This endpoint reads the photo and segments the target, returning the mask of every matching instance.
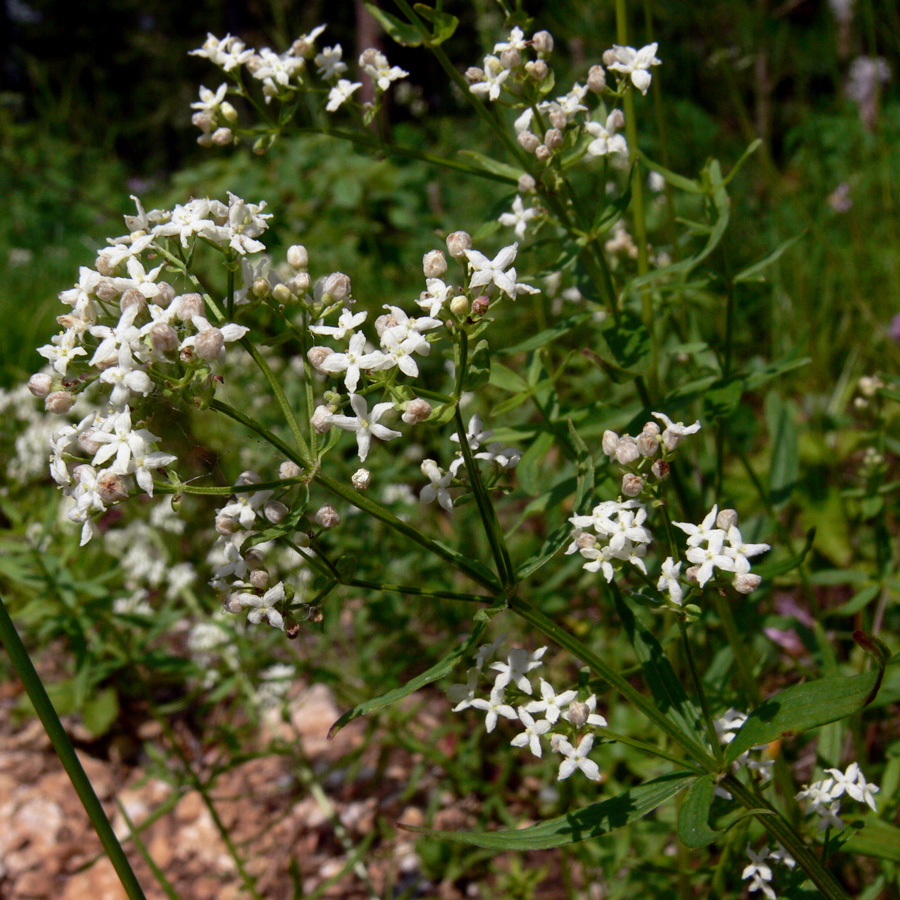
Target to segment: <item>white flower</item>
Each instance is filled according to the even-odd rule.
[[[558,775],[558,780],[563,780],[569,777],[579,768],[590,781],[600,781],[600,772],[597,763],[587,758],[592,749],[594,737],[590,734],[585,734],[576,749],[567,739],[562,738],[557,741],[555,749],[566,757],[560,765]]]
[[[489,700],[477,698],[469,702],[472,707],[486,712],[485,728],[488,733],[492,732],[496,726],[499,715],[511,719],[516,719],[517,715],[514,709],[504,702],[504,688],[495,685],[491,692]]]
[[[55,370],[61,375],[66,375],[68,366],[76,357],[87,355],[87,351],[82,347],[77,345],[77,336],[74,331],[68,330],[51,338],[51,343],[39,348],[37,352],[50,362]]]
[[[320,325],[310,326],[309,330],[313,333],[319,335],[328,335],[337,340],[343,340],[349,331],[351,332],[365,321],[368,315],[367,311],[362,311],[356,314],[346,307],[341,310],[337,326],[330,326]]]
[[[652,415],[664,423],[666,427],[662,435],[662,441],[669,451],[674,450],[683,436],[693,434],[697,432],[702,428],[699,420],[690,426],[686,426],[681,422],[674,423],[663,413],[653,411]]]
[[[767,543],[751,544],[744,543],[741,533],[736,526],[731,526],[727,532],[727,539],[730,545],[724,549],[725,554],[734,560],[734,572],[741,574],[747,574],[750,570],[749,558],[765,552],[772,548]]]
[[[683,601],[683,590],[678,580],[681,564],[681,562],[675,563],[673,557],[669,557],[662,563],[662,570],[657,585],[659,591],[668,590],[670,601],[674,604],[680,606]]]
[[[540,681],[541,699],[531,701],[525,706],[525,710],[530,713],[542,712],[550,724],[556,723],[561,715],[562,709],[577,697],[577,690],[568,690],[557,694],[552,686],[542,677]]]
[[[218,110],[220,105],[224,99],[227,91],[228,83],[222,83],[215,92],[201,85],[199,89],[199,94],[200,100],[191,104],[191,108],[215,114]]]
[[[539,215],[539,211],[533,207],[525,208],[521,197],[517,194],[513,202],[512,211],[500,215],[499,222],[506,227],[514,227],[515,232],[519,239],[524,239],[529,221]]]
[[[507,271],[515,260],[517,254],[518,242],[504,248],[491,260],[479,251],[466,249],[465,254],[468,260],[472,275],[469,286],[471,290],[489,285],[493,283],[502,291],[514,299],[516,294],[515,274],[511,278]]]
[[[512,28],[508,41],[496,43],[493,49],[494,54],[499,54],[506,50],[511,49],[522,51],[529,45],[525,39],[523,30],[517,26]]]
[[[421,463],[421,470],[429,480],[430,484],[426,485],[420,493],[420,499],[422,503],[430,503],[437,499],[440,506],[449,512],[453,507],[453,501],[447,488],[451,481],[453,476],[451,472],[443,473],[434,460],[426,459]]]
[[[728,572],[734,572],[734,561],[722,552],[724,539],[724,534],[720,531],[711,536],[706,548],[694,547],[687,550],[685,556],[692,563],[700,567],[696,574],[698,584],[702,588],[713,575],[715,569]]]
[[[503,83],[510,74],[510,70],[505,68],[497,56],[487,56],[484,60],[484,80],[470,86],[470,92],[477,94],[486,94],[489,100],[494,101],[498,99]]]
[[[500,672],[495,681],[495,688],[504,689],[509,683],[513,683],[522,691],[531,695],[533,688],[527,677],[527,673],[541,665],[541,660],[547,649],[546,646],[532,653],[524,649],[517,648],[510,650],[506,662],[495,662],[489,667]]]
[[[355,333],[350,339],[347,353],[333,353],[327,356],[320,364],[320,370],[333,374],[346,371],[345,386],[351,394],[355,394],[358,384],[361,370],[382,369],[389,361],[389,357],[379,351],[365,352],[366,337],[361,333]]]
[[[524,731],[511,739],[511,745],[515,747],[529,746],[533,756],[542,757],[542,750],[540,742],[540,736],[547,733],[551,727],[551,723],[547,718],[536,722],[525,707],[518,707],[518,718],[525,727]]]
[[[388,410],[393,408],[393,404],[389,402],[380,403],[375,405],[369,415],[365,398],[361,395],[355,393],[350,395],[350,404],[356,415],[352,417],[343,415],[334,415],[331,420],[333,425],[345,430],[355,432],[357,437],[359,459],[364,462],[370,449],[372,437],[385,441],[401,436],[401,433],[378,423],[379,418]]]
[[[587,153],[592,156],[601,156],[609,154],[626,154],[628,150],[625,138],[615,132],[622,121],[622,115],[620,111],[614,110],[608,115],[605,126],[593,121],[585,123],[585,130],[595,138],[588,146]]]
[[[757,874],[761,880],[768,882],[772,880],[772,872],[770,867],[764,863],[769,854],[769,848],[765,847],[757,853],[748,845],[747,850],[751,863],[745,867],[742,873],[742,879],[748,879]]]
[[[208,32],[207,38],[202,47],[196,50],[190,51],[189,55],[205,57],[215,65],[228,71],[238,66],[242,65],[254,55],[253,49],[245,49],[245,44],[229,34],[220,40]]]
[[[342,60],[342,48],[340,44],[334,45],[336,46],[323,48],[321,52],[315,56],[314,61],[317,67],[317,73],[323,78],[327,80],[338,78],[347,71],[347,66]]]
[[[334,112],[350,98],[354,92],[363,85],[360,83],[352,83],[346,79],[340,79],[335,87],[330,90],[326,106],[326,110],[330,112]]]
[[[384,54],[376,50],[368,50],[363,52],[359,61],[360,65],[376,84],[379,91],[384,91],[388,89],[393,81],[407,77],[409,73],[396,66],[391,67]]]
[[[467,681],[465,685],[461,684],[453,684],[447,690],[447,695],[450,702],[456,704],[451,711],[458,712],[470,707],[475,697],[475,693],[478,677],[478,668],[472,668],[467,671]]]
[[[873,811],[877,812],[874,796],[880,789],[877,785],[868,783],[856,762],[850,764],[845,773],[834,767],[825,771],[833,777],[834,783],[829,791],[830,797],[835,798],[841,796],[844,792],[857,801],[866,803]]]
[[[725,534],[723,530],[714,527],[718,513],[718,506],[716,503],[699,526],[684,522],[673,522],[672,524],[688,535],[687,546],[693,548],[720,535],[724,540]]]
[[[251,594],[241,594],[232,598],[246,607],[252,607],[247,618],[252,624],[258,624],[265,618],[272,627],[284,630],[284,621],[282,615],[274,606],[285,599],[285,588],[283,582],[279,581],[276,585],[266,591],[262,597]]]
[[[616,60],[608,68],[626,75],[630,75],[633,85],[645,95],[651,83],[650,67],[661,64],[661,60],[657,59],[655,55],[659,44],[655,42],[638,50],[627,46],[612,45]]]

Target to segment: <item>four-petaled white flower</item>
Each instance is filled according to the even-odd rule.
[[[366,310],[355,314],[348,308],[344,307],[341,311],[338,321],[337,326],[315,325],[309,327],[310,332],[319,335],[327,335],[332,337],[337,340],[343,340],[346,336],[348,332],[352,332],[366,320],[368,314]]]
[[[669,557],[662,563],[662,570],[657,585],[659,591],[667,590],[669,594],[669,598],[672,603],[679,606],[683,603],[683,590],[678,580],[681,564],[681,562],[675,563],[673,557]]]
[[[541,699],[531,701],[525,706],[525,710],[530,713],[542,712],[549,723],[553,724],[557,722],[563,709],[577,697],[577,690],[567,690],[557,695],[555,689],[542,677],[540,681]]]
[[[485,728],[488,733],[492,732],[496,726],[499,715],[511,719],[516,719],[517,715],[514,709],[504,702],[504,687],[495,685],[491,692],[489,701],[478,697],[471,701],[470,705],[475,708],[486,712]]]
[[[662,441],[669,451],[674,450],[682,437],[696,433],[701,429],[701,425],[699,421],[687,427],[681,422],[674,423],[668,416],[663,413],[653,411],[652,415],[664,423],[666,427],[662,435]]]
[[[451,472],[444,473],[437,465],[435,461],[430,459],[425,459],[421,464],[421,470],[431,482],[420,491],[420,500],[424,503],[431,503],[436,499],[441,507],[450,512],[453,507],[453,501],[447,488],[453,477]]]
[[[337,85],[330,90],[326,106],[326,110],[330,112],[334,112],[350,98],[354,92],[363,85],[360,83],[353,83],[346,79],[339,79]]]
[[[515,270],[511,269],[512,275],[508,272],[517,255],[518,242],[504,248],[491,260],[477,250],[465,250],[470,267],[473,271],[469,286],[471,290],[495,284],[499,289],[514,299],[517,295]]]
[[[265,592],[261,597],[253,594],[241,594],[234,598],[240,602],[243,606],[252,608],[247,617],[252,624],[258,624],[265,618],[272,627],[284,630],[284,621],[282,615],[274,606],[285,599],[285,588],[283,582],[280,582]]]
[[[560,738],[556,743],[556,748],[565,758],[560,765],[558,775],[559,780],[567,779],[579,768],[590,781],[600,781],[600,773],[598,764],[587,757],[593,746],[594,736],[586,733],[581,739],[576,749],[566,738]]]
[[[366,401],[362,394],[350,394],[350,404],[356,416],[336,415],[332,416],[331,424],[339,428],[356,433],[360,461],[365,461],[371,445],[372,436],[385,441],[401,436],[401,433],[377,423],[386,411],[393,408],[393,403],[387,402],[376,404],[369,414]]]
[[[651,83],[652,77],[649,68],[661,64],[661,60],[657,59],[655,55],[659,44],[655,42],[638,50],[628,46],[613,45],[612,49],[617,60],[608,66],[610,70],[619,72],[625,75],[629,75],[633,85],[645,95]]]
[[[528,222],[539,215],[539,210],[533,207],[525,208],[521,196],[517,194],[513,202],[512,211],[500,215],[498,220],[501,225],[508,227],[514,227],[515,232],[519,239],[524,239],[528,226]]]
[[[517,648],[510,650],[506,662],[494,662],[490,668],[500,672],[495,681],[495,688],[505,688],[510,682],[527,694],[531,694],[533,690],[532,686],[526,674],[541,665],[541,660],[547,649],[546,645],[531,653],[524,649]]]
[[[484,60],[484,79],[470,86],[470,92],[477,94],[486,94],[490,102],[498,99],[503,83],[510,74],[510,70],[505,68],[497,56],[487,56]]]
[[[542,757],[542,748],[540,742],[540,736],[546,734],[551,726],[551,722],[547,719],[536,721],[524,707],[519,707],[517,712],[519,719],[525,727],[524,731],[511,739],[511,746],[520,747],[528,746],[534,756]]]
[[[838,797],[845,793],[857,801],[866,803],[873,811],[877,812],[874,796],[880,789],[877,785],[867,782],[858,764],[855,762],[850,764],[845,773],[834,767],[825,771],[832,776],[834,783],[829,789],[829,793],[832,798]]]
[[[585,130],[595,138],[587,147],[587,153],[592,156],[603,156],[609,154],[625,154],[629,151],[625,138],[616,132],[622,120],[621,111],[615,110],[608,115],[605,125],[592,121],[585,123]]]
[[[377,351],[367,353],[365,349],[366,341],[365,335],[361,333],[354,333],[350,339],[347,353],[333,353],[328,356],[320,363],[320,368],[324,371],[332,374],[346,371],[345,384],[348,391],[352,394],[356,392],[361,370],[378,369],[383,367],[388,360],[384,353]]]

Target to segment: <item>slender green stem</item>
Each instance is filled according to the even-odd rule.
[[[647,742],[638,740],[607,728],[596,727],[595,732],[605,741],[611,741],[621,743],[639,750],[643,752],[672,762],[682,768],[692,769],[699,775],[707,774],[702,768],[678,756]]]
[[[684,650],[695,691],[700,701],[708,736],[709,742],[720,764],[723,760],[722,746],[717,734],[709,705],[708,699],[698,672],[686,626],[683,620],[679,617],[678,624]]]
[[[298,456],[296,451],[259,423],[224,402],[214,399],[210,403],[210,409],[223,413],[258,434],[268,442],[276,449],[281,451],[285,457],[303,467],[314,470],[315,464],[309,464],[303,459]]]
[[[0,642],[5,648],[12,664],[23,685],[28,696],[99,838],[102,845],[120,880],[129,900],[146,900],[145,896],[123,849],[67,735],[11,619],[2,598],[0,598]]]
[[[736,665],[738,676],[743,692],[753,707],[759,705],[760,701],[759,685],[754,676],[752,670],[750,653],[737,627],[727,596],[723,596],[718,589],[713,589],[711,592],[717,613],[722,624],[729,644],[731,646]]]
[[[489,604],[494,600],[492,596],[440,590],[430,590],[408,585],[374,582],[355,578],[341,582],[345,585],[381,591],[391,591],[396,593],[437,598]]]

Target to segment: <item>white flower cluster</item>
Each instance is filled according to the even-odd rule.
[[[791,871],[797,863],[784,847],[779,842],[773,851],[767,846],[756,852],[748,844],[747,851],[750,862],[744,869],[742,873],[742,880],[749,880],[748,889],[751,892],[761,891],[768,900],[776,900],[776,894],[771,885],[773,878],[772,868],[767,861],[772,860],[785,866]]]
[[[552,752],[560,754],[563,758],[558,771],[558,779],[563,781],[579,769],[590,781],[601,781],[599,766],[590,758],[595,736],[590,729],[607,727],[607,720],[596,712],[596,696],[592,695],[583,701],[577,700],[578,692],[572,688],[559,693],[542,677],[539,681],[540,699],[534,698],[534,687],[528,675],[540,666],[547,648],[543,647],[532,653],[520,648],[509,649],[504,660],[491,661],[498,653],[502,638],[489,645],[482,646],[476,653],[475,666],[468,670],[466,684],[452,685],[447,692],[455,713],[472,707],[486,713],[485,726],[487,732],[493,732],[500,717],[521,723],[523,730],[512,738],[511,746],[528,748],[534,756],[542,757],[542,737],[546,739]],[[486,668],[497,672],[487,699],[476,696],[479,678]],[[517,702],[515,708],[509,701]]]
[[[818,831],[831,827],[841,831],[845,826],[839,815],[841,804],[840,798],[845,795],[859,802],[867,804],[873,811],[878,812],[874,796],[880,789],[878,785],[868,782],[856,762],[850,764],[844,772],[836,768],[827,769],[826,772],[830,777],[811,784],[796,795],[796,799],[803,805],[807,812],[812,812],[819,816]]]
[[[651,532],[643,525],[647,515],[646,507],[639,500],[605,501],[595,506],[590,516],[577,515],[569,518],[569,522],[574,526],[573,539],[566,551],[567,555],[577,552],[588,561],[582,567],[589,572],[602,572],[608,583],[614,579],[616,562],[627,562],[635,566],[646,575],[647,571],[643,559],[652,540]],[[593,527],[594,533],[584,530]]]
[[[165,253],[170,239],[189,249],[199,238],[224,252],[242,255],[265,249],[257,239],[267,227],[263,204],[255,206],[230,193],[228,204],[208,199],[193,200],[170,211],[156,210],[147,213],[136,199],[137,215],[125,217],[130,232],[99,251],[95,270],[82,266],[77,286],[60,294],[60,300],[71,310],[57,319],[65,329],[39,350],[52,369],[32,376],[27,387],[52,413],[65,414],[73,408],[77,393],[93,385],[110,391],[105,398],[90,394],[97,407],[79,421],[57,430],[51,439],[50,475],[74,502],[68,517],[82,524],[82,545],[93,535],[93,518],[133,492],[132,479],[148,496],[153,494],[153,472],[174,462],[177,457],[157,450],[158,437],[136,422],[132,410],[164,380],[175,382],[209,377],[209,364],[224,357],[225,344],[242,338],[249,329],[233,324],[212,325],[205,315],[205,300],[197,293],[178,294],[164,278],[167,271],[178,271],[164,262],[149,269],[149,258]]]

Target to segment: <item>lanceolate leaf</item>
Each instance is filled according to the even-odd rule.
[[[725,760],[729,764],[751,747],[770,743],[786,733],[799,733],[846,717],[862,709],[873,699],[881,682],[884,670],[880,669],[849,677],[834,677],[821,679],[789,688],[768,699],[753,711],[726,749]]]
[[[697,779],[691,787],[686,796],[679,812],[678,823],[678,837],[685,845],[692,848],[701,848],[713,842],[723,832],[714,830],[709,826],[709,816],[714,797],[714,776],[706,775]]]
[[[400,825],[406,829],[438,839],[460,842],[494,850],[532,850],[552,848],[601,836],[643,817],[689,785],[697,776],[692,773],[681,771],[663,776],[633,788],[613,798],[594,804],[576,812],[545,821],[525,829],[478,833],[472,832],[437,831],[420,827]]]

